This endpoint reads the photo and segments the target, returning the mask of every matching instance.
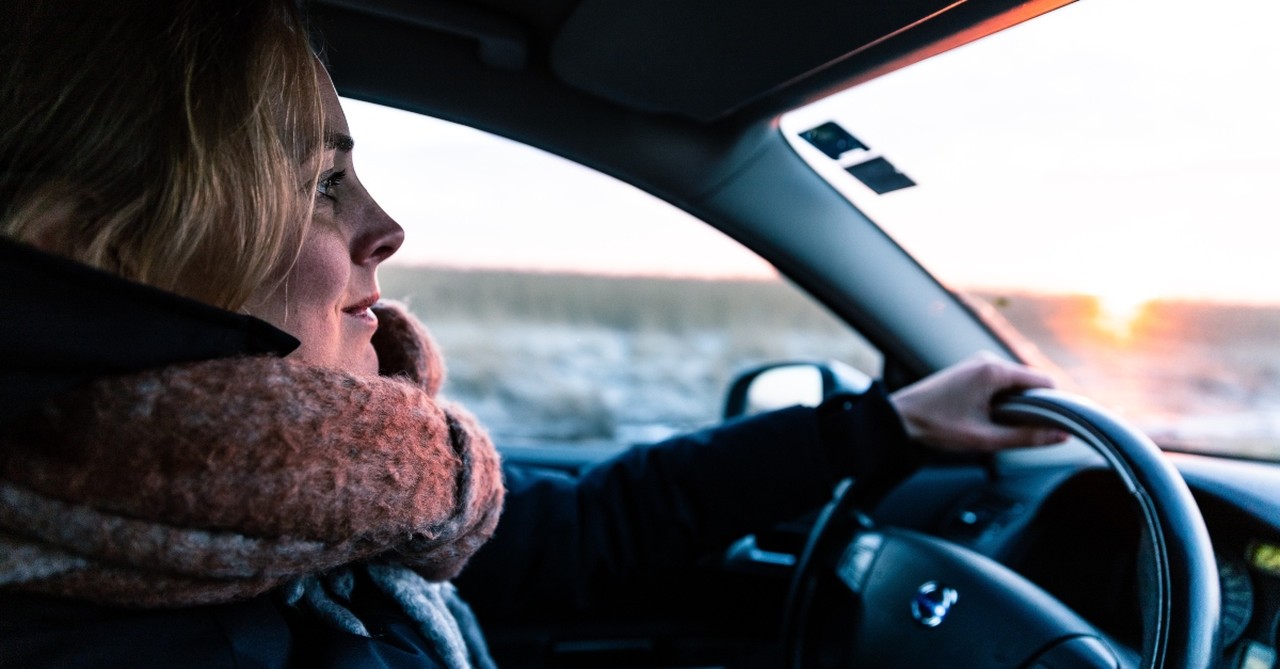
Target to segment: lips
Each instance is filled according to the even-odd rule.
[[[350,316],[364,320],[370,320],[376,325],[376,317],[370,308],[380,299],[379,295],[375,293],[355,303],[343,308],[342,312]]]
[[[357,313],[371,308],[380,299],[380,295],[375,293],[355,303],[343,308],[343,311],[347,313]]]

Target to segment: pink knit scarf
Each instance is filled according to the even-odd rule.
[[[436,399],[444,368],[426,330],[398,305],[377,306],[380,325],[374,341],[382,368],[380,378],[367,378],[278,358],[249,357],[208,361],[101,379],[49,403],[20,421],[0,426],[0,587],[124,606],[161,607],[216,603],[245,598],[353,563],[403,564],[432,582],[452,578],[496,527],[503,495],[498,457],[486,435],[467,413]]]

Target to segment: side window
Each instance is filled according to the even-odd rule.
[[[741,245],[671,205],[616,180],[550,154],[465,127],[348,99],[343,103],[356,141],[355,164],[368,190],[406,230],[406,243],[380,272],[383,296],[404,301],[428,324],[445,353],[449,374],[443,393],[471,408],[502,445],[622,445],[651,441],[714,423],[721,413],[726,390],[736,374],[760,363],[795,358],[840,360],[877,377],[882,363],[879,352]]]

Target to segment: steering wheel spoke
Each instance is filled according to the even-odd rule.
[[[857,666],[872,667],[904,666],[915,667],[934,665],[943,658],[956,667],[1031,667],[1034,659],[1059,644],[1075,638],[1093,639],[1100,650],[1095,663],[1076,665],[1115,668],[1118,661],[1102,642],[1098,631],[1052,596],[1004,566],[963,547],[922,534],[896,529],[884,530],[884,539],[861,596],[864,610]]]

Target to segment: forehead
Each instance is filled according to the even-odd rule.
[[[318,65],[319,83],[322,106],[325,116],[325,129],[326,135],[338,133],[349,136],[348,124],[335,88],[327,71],[323,66]]]

